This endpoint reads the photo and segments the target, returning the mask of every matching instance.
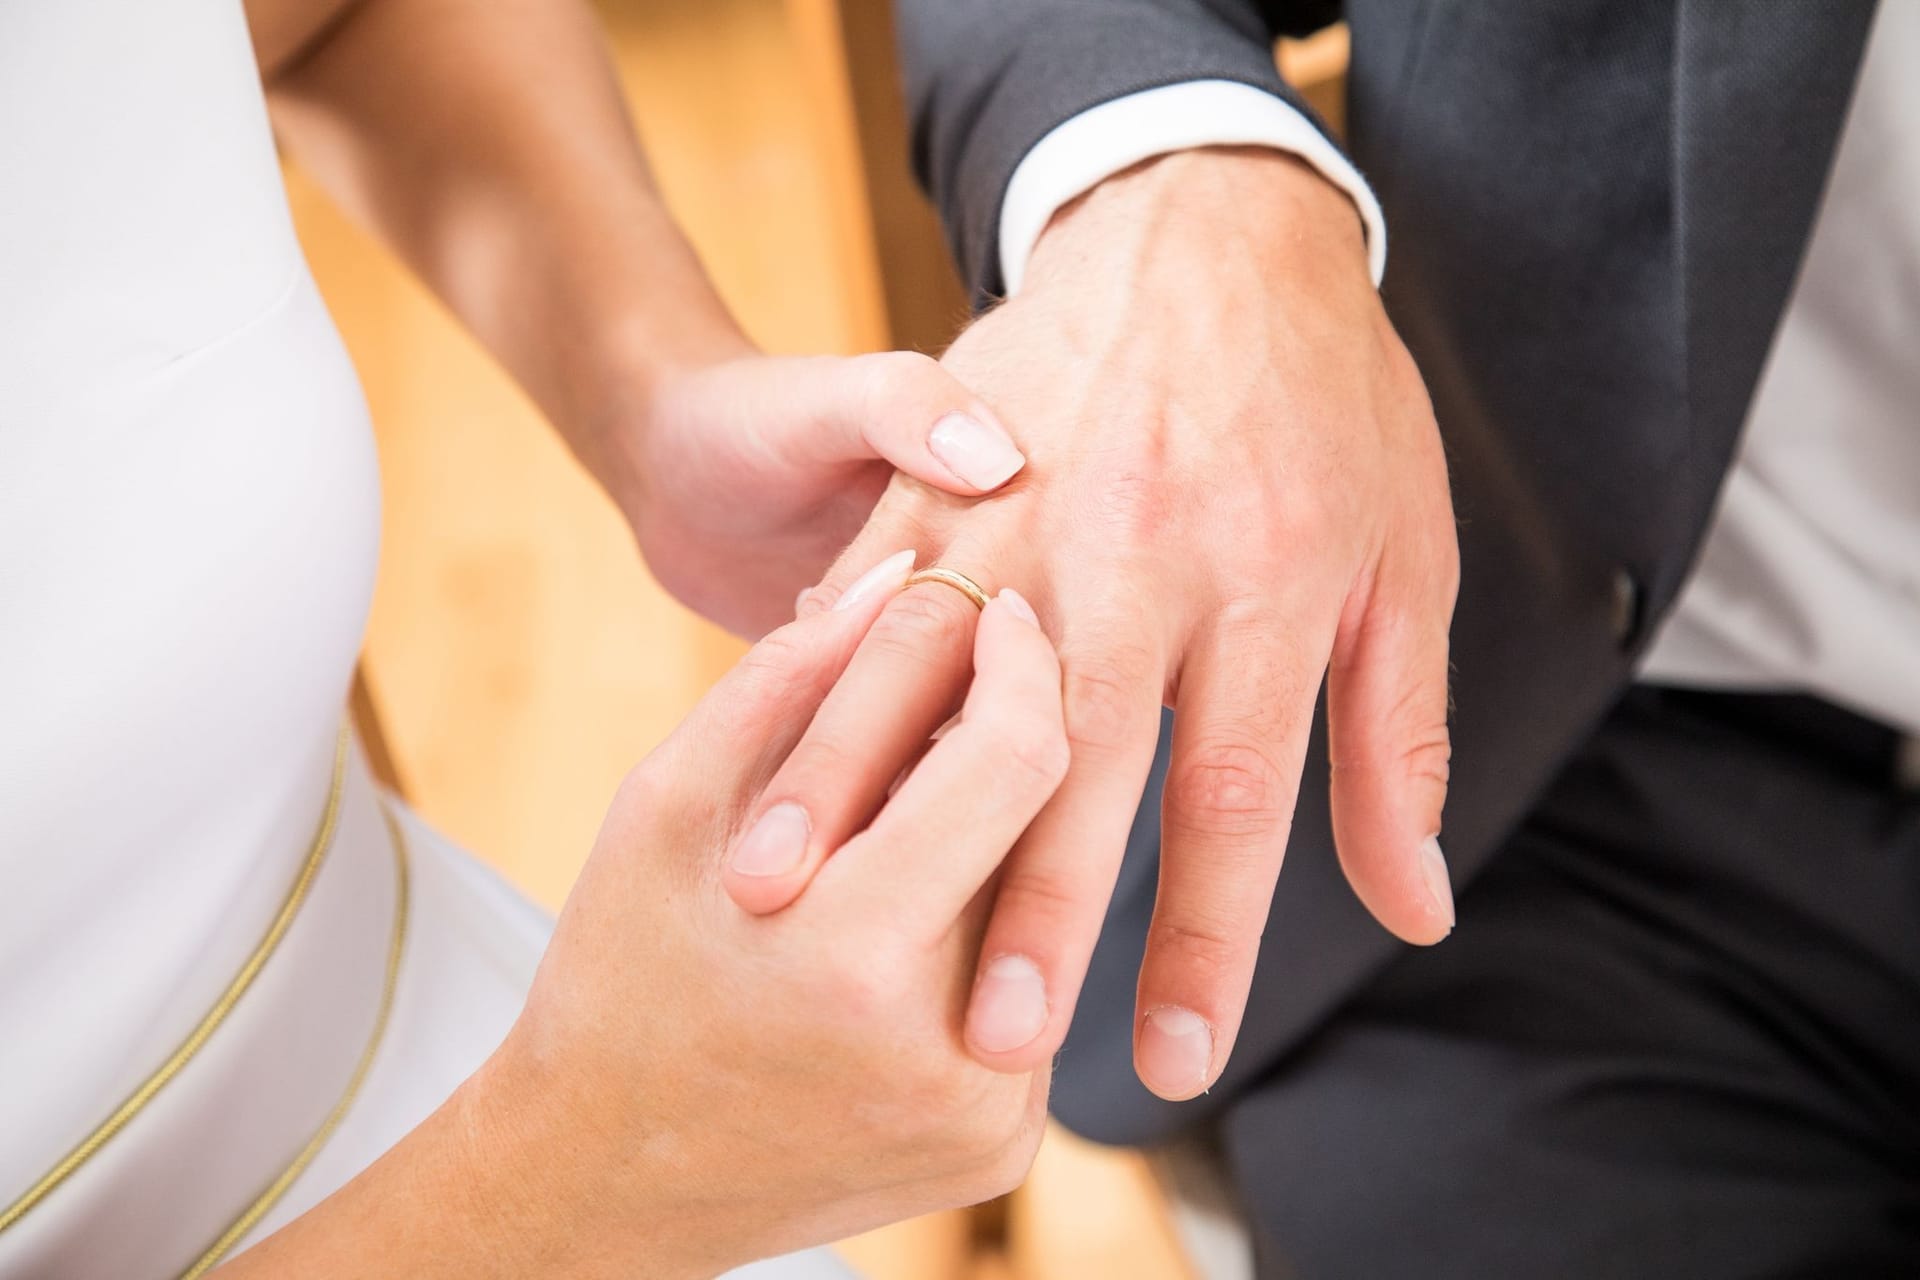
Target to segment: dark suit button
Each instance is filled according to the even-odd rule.
[[[1613,571],[1610,582],[1610,626],[1617,644],[1623,649],[1630,649],[1639,636],[1642,610],[1642,592],[1639,582],[1629,570],[1621,566]]]

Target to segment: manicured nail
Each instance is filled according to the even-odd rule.
[[[1151,1011],[1146,1016],[1138,1047],[1138,1064],[1143,1080],[1156,1092],[1172,1099],[1182,1099],[1199,1093],[1205,1086],[1210,1066],[1213,1047],[1212,1030],[1200,1016],[1182,1007],[1166,1006]]]
[[[998,487],[1023,467],[1026,460],[1009,436],[1000,427],[956,411],[937,421],[928,437],[928,447],[935,457],[962,482],[977,489],[988,490]]]
[[[732,857],[731,866],[736,873],[747,876],[768,877],[782,875],[798,867],[804,859],[810,834],[810,822],[806,811],[797,803],[783,802],[765,812],[741,840]]]
[[[1031,625],[1038,626],[1037,616],[1029,602],[1014,589],[1008,587],[1001,589],[997,597],[1006,604],[1010,612]]]
[[[1048,1016],[1048,1005],[1043,977],[1034,962],[1022,955],[1003,955],[986,965],[973,993],[967,1025],[969,1039],[978,1049],[993,1053],[1009,1052],[1030,1043],[1044,1029]]]
[[[1446,861],[1437,837],[1429,837],[1422,845],[1420,851],[1421,870],[1430,900],[1430,909],[1444,920],[1449,931],[1453,929],[1455,922],[1455,908]]]
[[[908,549],[893,554],[876,565],[851,584],[833,605],[834,611],[845,611],[878,592],[899,590],[911,572],[916,558],[916,551]]]

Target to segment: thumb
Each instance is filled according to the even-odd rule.
[[[1453,929],[1455,914],[1448,872],[1438,839],[1448,782],[1450,743],[1448,727],[1448,628],[1452,597],[1433,603],[1424,591],[1395,600],[1375,595],[1356,619],[1343,619],[1328,673],[1329,752],[1332,763],[1331,807],[1336,846],[1346,876],[1365,906],[1387,929],[1408,942],[1428,945],[1444,939]]]
[[[855,357],[806,361],[788,390],[808,401],[810,411],[792,415],[785,430],[791,438],[768,442],[794,460],[824,465],[878,459],[942,491],[969,497],[998,489],[1026,464],[1024,454],[987,406],[935,360],[915,352],[897,351]]]

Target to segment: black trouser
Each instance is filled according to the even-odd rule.
[[[1257,1233],[1263,1277],[1394,1279],[1920,1277],[1920,795],[1896,782],[1897,735],[1813,699],[1638,690],[1631,693],[1561,774],[1494,863],[1460,896],[1458,930],[1441,945],[1401,957],[1226,1118],[1221,1137]]]

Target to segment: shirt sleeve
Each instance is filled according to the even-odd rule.
[[[1364,227],[1371,275],[1378,286],[1386,264],[1386,227],[1377,199],[1355,167],[1303,113],[1276,95],[1237,80],[1196,80],[1155,87],[1107,101],[1066,119],[1043,136],[1018,163],[1008,184],[998,226],[998,257],[1007,295],[1019,290],[1031,251],[1056,211],[1108,177],[1149,158],[1198,147],[1227,145],[1272,147],[1299,157],[1351,196]]]

